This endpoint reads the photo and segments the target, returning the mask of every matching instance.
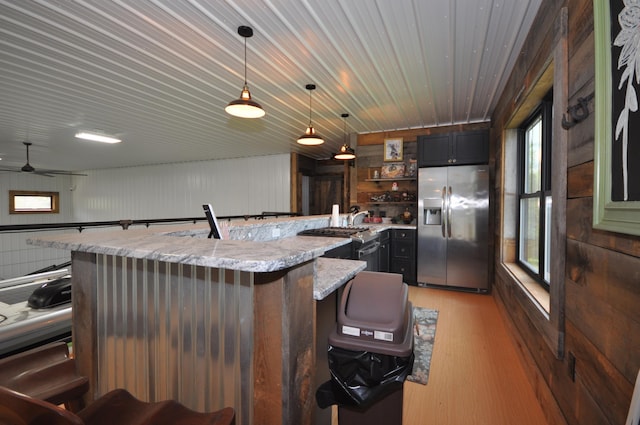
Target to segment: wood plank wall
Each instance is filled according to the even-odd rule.
[[[516,294],[515,284],[504,277],[496,277],[494,295],[513,328],[524,356],[530,359],[529,373],[550,423],[587,424],[621,424],[625,422],[634,383],[640,364],[640,284],[640,238],[592,229],[593,184],[594,118],[593,112],[589,118],[568,130],[567,163],[566,259],[565,278],[565,336],[563,358],[556,358],[535,325],[521,309]],[[498,105],[493,121],[492,144],[496,153],[496,175],[500,177],[506,167],[500,160],[503,147],[503,130],[511,119],[520,94],[529,87],[551,51],[553,21],[563,7],[568,9],[569,105],[576,104],[578,98],[587,96],[595,90],[595,69],[592,0],[543,0],[540,11],[509,82]],[[499,177],[494,191],[497,202],[501,202],[503,194]],[[502,224],[496,222],[496,240],[500,240]],[[554,111],[555,119],[560,120],[564,111]],[[500,261],[500,250],[496,248],[496,262]],[[555,401],[562,414],[552,409]]]

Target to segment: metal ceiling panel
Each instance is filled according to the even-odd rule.
[[[394,0],[29,0],[0,0],[0,163],[0,168],[22,166],[25,160],[24,140],[34,143],[30,163],[39,168],[78,170],[298,152],[314,158],[328,158],[344,141],[342,113],[349,112],[348,131],[362,133],[488,121],[542,0]],[[247,40],[247,79],[253,97],[268,112],[264,118],[253,120],[234,119],[223,111],[228,102],[238,97],[244,80],[244,39],[236,33],[239,25],[250,25],[255,35]],[[309,122],[309,93],[304,86],[311,82],[318,86],[312,94],[312,122],[326,143],[316,147],[302,147],[295,142]],[[78,130],[94,129],[120,136],[124,143],[106,146],[78,141],[73,135]]]

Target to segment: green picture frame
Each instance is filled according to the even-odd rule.
[[[635,235],[640,235],[640,201],[612,201],[612,188],[613,130],[616,123],[612,122],[612,111],[614,88],[618,86],[617,81],[615,87],[612,76],[612,55],[614,47],[611,38],[611,22],[617,22],[617,16],[611,16],[610,1],[594,0],[595,74],[595,123],[594,146],[594,182],[593,205],[593,227],[597,229],[620,233]]]

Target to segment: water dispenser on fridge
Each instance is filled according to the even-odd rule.
[[[424,220],[423,225],[436,225],[438,226],[442,224],[442,199],[423,199],[423,214]]]

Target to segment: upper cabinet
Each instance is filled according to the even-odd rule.
[[[489,163],[489,134],[488,130],[475,130],[477,131],[456,132],[444,134],[418,136],[417,140],[418,144],[418,167],[458,165],[481,164]]]

